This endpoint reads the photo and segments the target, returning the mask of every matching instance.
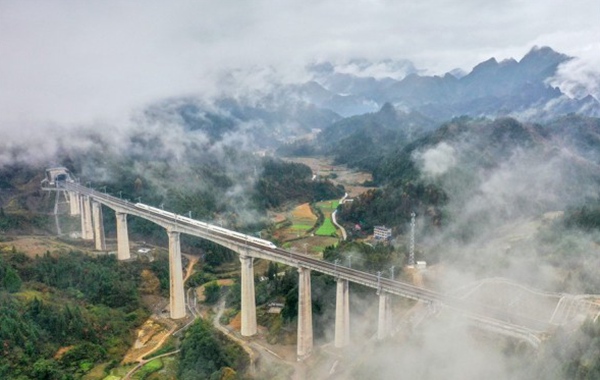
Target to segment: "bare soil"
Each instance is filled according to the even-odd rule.
[[[67,346],[59,348],[55,354],[53,358],[56,360],[59,360],[60,358],[74,347],[76,346],[72,345],[69,345],[71,346]]]
[[[291,213],[293,218],[296,219],[302,220],[315,221],[316,223],[317,218],[312,211],[309,204],[305,203],[300,205],[293,209]]]
[[[236,331],[240,331],[241,329],[241,312],[240,312],[233,318],[231,320],[228,326]]]
[[[137,330],[137,337],[133,347],[131,347],[124,357],[122,361],[123,364],[136,362],[140,360],[149,353],[159,348],[172,332],[169,328],[165,326],[165,320],[159,321],[156,317],[152,316]]]
[[[44,236],[19,236],[10,239],[7,241],[0,243],[0,251],[11,251],[13,246],[18,251],[23,253],[29,257],[33,258],[44,255],[48,251],[65,250],[63,251],[74,250],[86,250],[79,245],[77,246],[68,244],[59,240],[54,237]]]
[[[187,254],[183,254],[183,256],[187,257],[189,260],[184,279],[183,278],[184,284],[188,279],[193,273],[193,270],[196,263],[199,261],[200,257],[198,256]]]
[[[317,221],[317,216],[312,211],[308,203],[304,203],[296,207],[287,213],[286,214],[286,218],[292,225],[280,229],[275,233],[275,237],[281,241],[287,241],[305,236],[306,236],[311,227],[313,227]]]
[[[339,240],[338,238],[322,236],[306,236],[308,237],[287,242],[286,247],[291,250],[297,252],[316,255],[320,257],[323,250],[328,246],[337,244]]]

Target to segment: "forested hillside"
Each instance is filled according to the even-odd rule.
[[[372,173],[375,181],[381,185],[380,189],[366,193],[353,203],[343,208],[340,213],[342,218],[352,223],[361,222],[368,228],[377,223],[399,226],[405,225],[411,211],[415,211],[428,219],[431,226],[449,225],[463,208],[482,191],[480,187],[498,171],[504,172],[512,182],[506,185],[523,186],[533,180],[527,191],[510,190],[505,196],[509,197],[514,193],[516,203],[499,209],[490,204],[496,216],[509,218],[583,205],[591,194],[576,191],[576,184],[581,189],[591,189],[600,179],[597,136],[600,131],[599,120],[570,116],[545,125],[524,123],[508,118],[497,119],[492,121],[486,119],[458,118],[444,124],[437,130],[413,142],[398,147],[379,161]],[[469,230],[468,226],[485,215],[470,215],[470,220],[457,231],[460,236]],[[544,171],[535,173],[539,178],[533,176],[536,168]],[[383,142],[382,152],[387,148]],[[525,174],[531,169],[530,177]]]
[[[239,378],[238,374],[244,371],[249,364],[249,359],[241,347],[229,340],[219,332],[213,329],[209,322],[199,318],[190,328],[187,332],[181,347],[180,361],[177,379],[182,380],[211,379],[215,378],[222,379],[234,379]]]
[[[112,256],[93,258],[78,252],[63,252],[58,255],[47,254],[32,260],[18,251],[0,256],[0,315],[0,341],[2,345],[0,360],[0,379],[67,379],[78,378],[100,362],[110,362],[110,366],[117,364],[134,340],[133,332],[149,314],[141,304],[139,290],[141,269],[147,264],[139,263],[120,263]]]
[[[264,170],[261,177],[257,182],[256,203],[266,208],[280,207],[286,203],[297,202],[295,203],[314,202],[329,199],[333,199],[341,197],[344,192],[343,188],[334,186],[330,181],[321,179],[312,179],[313,174],[310,168],[306,165],[295,163],[287,163],[272,159],[263,160],[264,164]]]

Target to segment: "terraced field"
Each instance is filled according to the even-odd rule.
[[[288,213],[286,218],[287,224],[286,226],[278,230],[276,236],[281,241],[286,241],[300,238],[307,235],[309,230],[311,230],[315,225],[317,221],[317,216],[314,215],[308,203],[305,203],[298,206]]]
[[[285,214],[285,220],[278,220],[278,224],[283,226],[276,231],[275,236],[279,241],[283,242],[282,247],[295,251],[319,256],[326,246],[337,244],[339,238],[330,235],[332,234],[319,236],[314,229],[318,219],[311,209],[309,204],[306,203],[298,206]],[[336,203],[322,202],[324,207],[328,209],[337,207],[337,200]]]

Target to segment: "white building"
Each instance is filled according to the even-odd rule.
[[[392,229],[385,226],[375,226],[374,229],[374,239],[377,240],[390,240],[392,237]]]

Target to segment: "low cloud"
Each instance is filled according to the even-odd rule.
[[[575,58],[561,65],[558,70],[555,76],[548,81],[550,85],[558,87],[564,92],[571,97],[580,99],[585,97],[590,94],[600,101],[600,68],[600,45],[596,44],[589,49],[583,52],[584,56]]]
[[[437,176],[443,174],[455,165],[457,161],[456,156],[456,150],[447,143],[443,142],[434,147],[421,152],[417,152],[413,157],[421,166],[423,173],[429,176]]]
[[[392,78],[397,80],[401,80],[408,75],[417,72],[417,70],[411,62],[407,60],[396,61],[386,60],[375,62],[371,62],[364,60],[352,60],[351,62],[335,65],[335,71],[342,74],[347,74],[359,77],[371,77],[377,79]]]
[[[4,131],[39,125],[50,134],[53,124],[65,129],[78,129],[84,124],[113,123],[157,100],[175,96],[196,95],[209,98],[223,92],[222,84],[229,72],[235,71],[233,89],[246,86],[251,89],[264,88],[271,81],[297,82],[306,80],[304,69],[309,62],[322,61],[346,62],[355,58],[367,58],[381,63],[367,67],[348,65],[346,69],[359,75],[400,76],[401,70],[386,63],[385,59],[413,61],[417,67],[441,74],[459,66],[467,70],[491,56],[501,58],[521,56],[534,45],[547,45],[573,56],[585,53],[585,46],[597,46],[598,25],[593,0],[586,0],[573,4],[560,1],[531,1],[522,7],[501,3],[482,7],[474,0],[455,3],[436,1],[425,4],[392,3],[383,1],[362,1],[343,6],[332,0],[310,3],[294,1],[280,5],[261,0],[246,5],[235,2],[181,1],[175,5],[153,0],[142,2],[89,1],[75,4],[71,1],[53,0],[41,2],[0,2],[0,56],[0,128]],[[582,63],[565,66],[565,75],[570,69],[582,74],[595,63],[582,55]],[[586,83],[587,74],[576,83]],[[435,29],[429,28],[432,23],[441,26]],[[576,93],[576,86],[572,84],[568,86]]]

